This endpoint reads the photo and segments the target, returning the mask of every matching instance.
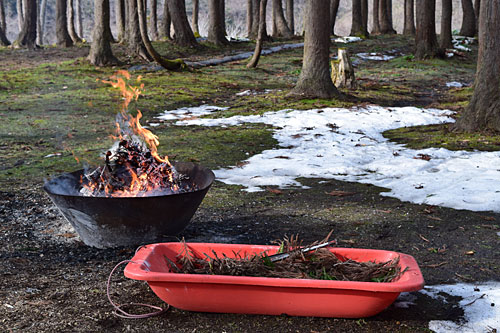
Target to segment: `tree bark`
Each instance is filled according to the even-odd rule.
[[[295,31],[294,9],[294,0],[286,0],[286,20],[288,23],[288,27],[291,32],[292,35],[294,35]]]
[[[0,45],[3,46],[7,46],[11,44],[6,35],[6,20],[5,13],[4,0],[0,0]]]
[[[331,0],[330,5],[330,33],[335,36],[335,27],[336,19],[338,11],[340,0]]]
[[[476,32],[480,31],[479,30],[479,24],[480,6],[480,0],[475,0],[474,3],[474,8],[476,24]]]
[[[74,44],[82,42],[81,38],[77,35],[75,28],[74,19],[74,7],[73,0],[68,0],[68,13],[67,11],[68,17],[68,32],[72,41]]]
[[[81,0],[75,0],[76,14],[77,29],[78,35],[82,38],[84,38],[83,33],[83,20],[82,9]]]
[[[330,0],[307,0],[304,23],[305,29],[304,52],[302,70],[295,88],[291,91],[290,95],[317,98],[331,98],[339,95],[338,91],[331,80],[329,66],[329,56],[330,32],[323,27],[328,26],[330,20],[329,9]]]
[[[225,4],[225,0],[220,0],[220,12],[221,20],[220,22],[222,31],[223,31],[225,37],[227,35],[226,26],[226,21]]]
[[[253,10],[252,19],[253,17],[252,28],[250,35],[249,33],[249,38],[254,38],[256,39],[258,35],[259,25],[259,16],[260,0],[252,0],[252,12]]]
[[[416,9],[416,20],[417,22],[415,44],[416,43],[415,57],[418,59],[423,59],[437,57],[442,57],[444,54],[443,50],[439,48],[435,30],[435,12],[436,0],[421,0]]]
[[[127,30],[127,42],[130,53],[137,55],[148,61],[152,60],[148,53],[142,40],[139,24],[139,20],[137,4],[137,0],[127,0]]]
[[[117,37],[117,41],[120,43],[124,41],[125,39],[125,0],[115,0],[115,11],[116,23]]]
[[[248,0],[246,1],[247,5],[246,17],[247,33],[247,37],[250,37],[252,29],[253,19],[253,4],[252,0]]]
[[[42,0],[40,6],[40,13],[37,22],[37,35],[36,42],[39,46],[44,44],[44,32],[45,30],[46,16],[47,0]]]
[[[379,17],[380,33],[383,34],[394,34],[397,32],[393,29],[391,20],[392,14],[392,10],[390,14],[389,11],[389,7],[392,6],[392,2],[389,2],[389,0],[380,0],[379,3]]]
[[[387,14],[390,25],[393,30],[393,11],[392,0],[387,0]]]
[[[90,63],[96,66],[104,66],[115,65],[119,63],[112,52],[111,46],[111,42],[108,35],[106,25],[110,25],[110,9],[109,0],[94,0],[94,26],[92,34],[92,42],[88,59]]]
[[[16,2],[17,20],[19,31],[21,31],[23,27],[24,17],[24,11],[23,4],[23,0],[17,0]]]
[[[362,20],[363,30],[366,31],[368,37],[368,19],[369,11],[368,0],[361,0],[361,12]]]
[[[158,40],[158,33],[157,6],[157,0],[150,0],[150,9],[149,26],[149,30],[151,35],[151,39],[154,40]]]
[[[263,43],[266,36],[266,12],[267,0],[261,0],[260,4],[259,13],[259,32],[257,37],[257,41],[253,56],[250,61],[247,65],[247,68],[254,68],[257,66],[262,50]]]
[[[67,0],[56,0],[56,42],[57,46],[62,47],[68,47],[73,45],[73,42],[68,32],[67,23],[68,22],[67,17]]]
[[[14,43],[14,47],[25,47],[31,49],[36,49],[36,39],[37,17],[37,7],[36,0],[26,0],[26,10],[24,16],[23,26],[19,34],[17,39]]]
[[[354,69],[350,60],[348,51],[344,48],[338,48],[338,60],[331,60],[331,75],[332,81],[337,88],[356,88],[357,85],[356,82]]]
[[[164,0],[163,13],[163,18],[160,25],[160,36],[163,37],[168,38],[166,39],[171,40],[171,17],[170,13],[168,9],[168,1]]]
[[[199,0],[193,0],[193,1],[192,22],[191,22],[194,35],[196,36],[194,37],[198,37],[200,36],[199,31]]]
[[[357,36],[365,38],[367,37],[368,33],[364,28],[363,24],[362,9],[362,0],[352,0],[352,22],[350,35],[353,36]]]
[[[282,4],[282,0],[272,0],[273,10],[273,37],[284,37],[289,38],[293,35],[285,19]]]
[[[440,46],[442,49],[453,48],[452,39],[452,0],[442,0],[442,15],[441,19],[440,42]]]
[[[476,33],[476,23],[474,10],[472,0],[462,0],[462,4],[463,16],[462,24],[460,32],[460,35],[470,37],[474,37]]]
[[[196,47],[198,44],[195,38],[188,21],[186,12],[185,8],[185,4],[184,0],[165,0],[168,1],[168,9],[170,13],[171,19],[175,30],[174,41],[177,45],[191,47]]]
[[[379,13],[379,8],[380,0],[373,0],[372,11],[373,25],[371,34],[376,35],[380,34],[381,32],[380,28]]]
[[[479,45],[477,67],[474,86],[474,92],[470,102],[462,116],[456,121],[455,129],[466,131],[477,131],[492,130],[500,132],[500,38],[497,37],[500,30],[500,5],[499,1],[493,1],[483,0],[480,5],[479,28]]]
[[[222,28],[221,20],[222,20],[220,7],[221,3],[220,0],[209,0],[209,23],[208,36],[207,40],[210,42],[219,46],[228,44],[229,43],[225,36],[224,32]]]
[[[414,0],[405,0],[404,5],[404,13],[405,11],[404,20],[404,25],[403,34],[406,35],[415,35],[416,30],[415,27],[414,10],[415,6],[414,4]]]

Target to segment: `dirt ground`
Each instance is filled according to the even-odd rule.
[[[43,178],[4,186],[0,193],[0,331],[5,332],[241,332],[387,332],[428,332],[429,320],[461,320],[464,312],[457,305],[459,298],[444,295],[448,302],[444,304],[421,293],[413,293],[415,305],[405,308],[392,305],[377,316],[361,319],[350,319],[198,313],[171,308],[162,315],[147,319],[124,319],[114,316],[106,295],[106,282],[113,267],[119,262],[132,257],[136,247],[101,250],[85,246],[41,188]],[[248,193],[216,181],[190,224],[178,237],[190,242],[216,242],[250,244],[267,244],[286,235],[298,234],[306,243],[321,239],[331,231],[339,246],[393,250],[413,255],[419,264],[427,285],[447,283],[489,281],[500,277],[499,236],[500,213],[476,212],[412,204],[380,196],[382,189],[369,185],[320,179],[300,179],[301,183],[311,187],[305,191],[294,189]],[[133,302],[165,306],[144,283],[124,278],[121,270],[114,275],[111,286],[114,301],[121,304]],[[440,93],[427,85],[416,98],[421,104],[430,105]],[[41,61],[56,62],[61,59],[56,51],[49,51]],[[325,194],[334,191],[353,191],[353,195],[337,197]],[[30,56],[26,53],[19,66],[30,68]],[[74,48],[75,54],[66,54],[67,58],[84,55],[84,48]],[[10,64],[14,64],[15,54],[8,53]],[[365,81],[374,79],[374,74],[365,74]],[[175,241],[179,238],[165,237],[164,241]]]

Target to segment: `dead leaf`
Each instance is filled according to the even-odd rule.
[[[284,193],[280,190],[278,189],[272,189],[274,188],[267,187],[266,190],[274,194],[278,194],[277,195]]]
[[[496,219],[494,217],[490,216],[481,216],[479,217],[486,221],[496,221]]]
[[[76,234],[74,233],[65,233],[61,234],[56,235],[58,236],[68,238],[72,238],[76,237]]]
[[[423,236],[424,235],[419,234],[419,237],[423,240],[427,242],[431,242]]]
[[[431,160],[431,156],[426,154],[416,154],[418,155],[412,158],[415,159],[419,159],[428,161]]]
[[[468,255],[474,255],[475,253],[475,251],[471,250],[470,251],[466,251],[465,254]]]
[[[438,217],[432,216],[427,216],[427,218],[438,221],[441,221],[442,219]]]
[[[379,213],[383,213],[388,214],[392,212],[391,210],[375,210],[375,212]]]
[[[240,168],[241,168],[246,165],[250,163],[249,161],[242,161],[240,162],[239,162],[235,165]]]
[[[327,195],[339,197],[348,196],[356,194],[356,192],[339,191],[335,190],[330,192],[325,192]]]

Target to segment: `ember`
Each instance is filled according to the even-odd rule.
[[[148,130],[141,126],[139,121],[142,116],[141,112],[137,109],[137,116],[133,117],[129,112],[128,107],[131,101],[137,100],[142,91],[143,83],[137,88],[127,83],[130,79],[130,74],[125,71],[120,71],[110,79],[115,81],[102,81],[110,84],[114,87],[120,89],[124,99],[120,112],[117,116],[116,125],[117,135],[112,137],[117,139],[112,149],[105,153],[105,164],[87,172],[80,179],[81,188],[80,193],[85,196],[126,197],[136,197],[188,192],[196,190],[196,185],[188,180],[186,175],[180,175],[169,161],[167,156],[161,158],[156,150],[159,144],[158,137]],[[140,75],[137,80],[141,80]]]

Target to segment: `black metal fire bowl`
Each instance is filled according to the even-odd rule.
[[[50,180],[44,185],[44,189],[61,212],[78,233],[85,244],[99,248],[106,248],[150,243],[160,241],[162,237],[175,235],[186,227],[206,194],[215,177],[212,171],[204,167],[189,162],[177,162],[173,164],[179,173],[187,175],[190,181],[197,185],[197,191],[156,196],[138,197],[121,197],[117,198],[84,196],[80,194],[80,177],[85,171],[81,170],[59,176]]]

